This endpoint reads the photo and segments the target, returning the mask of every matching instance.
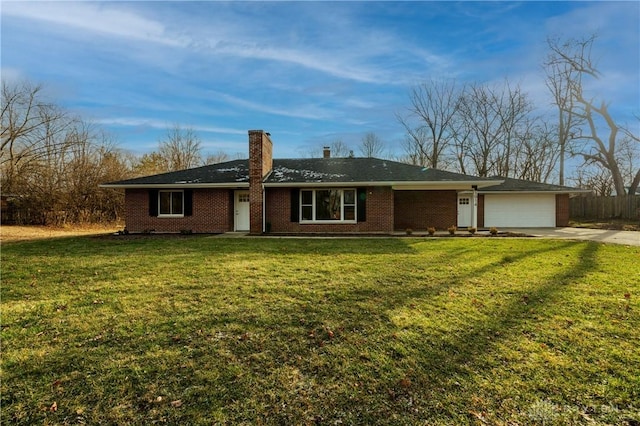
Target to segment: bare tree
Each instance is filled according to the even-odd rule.
[[[575,77],[564,82],[568,85],[572,102],[565,103],[564,109],[570,109],[572,114],[585,123],[576,139],[583,143],[575,147],[572,154],[581,156],[585,164],[597,164],[610,172],[614,189],[617,195],[622,195],[626,194],[625,181],[618,160],[619,154],[618,150],[621,139],[627,137],[640,142],[639,136],[620,126],[609,112],[609,105],[603,100],[598,101],[594,98],[587,98],[583,92],[584,77],[598,78],[600,74],[591,56],[592,48],[597,36],[593,35],[582,39],[570,39],[564,42],[553,40],[549,41],[550,54],[554,61],[561,67],[569,68]],[[640,168],[635,174],[639,178],[632,181],[630,187],[630,192],[636,190],[640,181]]]
[[[157,152],[153,151],[153,152],[143,154],[142,156],[138,158],[133,167],[133,174],[138,177],[141,176],[146,176],[169,172],[169,166],[166,158]]]
[[[574,177],[570,178],[577,187],[593,190],[596,196],[609,196],[613,195],[614,188],[611,173],[600,165],[595,163],[591,164],[587,164],[585,163],[576,169]]]
[[[108,138],[103,132],[44,98],[41,87],[26,82],[15,86],[10,86],[2,82],[2,120],[0,164],[2,192],[15,194],[15,222],[28,224],[35,223],[43,224],[85,221],[116,220],[122,212],[123,196],[98,188],[99,183],[122,179],[130,175],[125,159],[115,150],[107,147]]]
[[[498,175],[508,177],[517,175],[518,169],[517,162],[521,153],[522,136],[530,125],[528,119],[532,106],[526,95],[520,90],[519,86],[513,87],[506,80],[504,86],[492,86],[477,84],[467,85],[459,103],[458,112],[461,123],[454,136],[455,157],[463,173],[470,172],[479,176]]]
[[[522,158],[526,150],[520,145],[528,143],[523,136],[531,132],[537,120],[530,117],[533,106],[527,96],[517,85],[513,87],[506,79],[503,85],[469,84],[459,87],[453,81],[443,82],[433,81],[414,87],[410,95],[411,105],[408,116],[396,116],[407,132],[403,144],[406,161],[424,166],[450,169],[463,173],[471,173],[483,176],[495,174],[507,177],[533,174],[533,159]],[[544,151],[536,155],[546,155]],[[529,145],[528,150],[532,151],[533,147]]]
[[[552,49],[543,64],[545,73],[545,83],[553,98],[552,102],[557,107],[557,142],[560,149],[559,154],[559,184],[564,186],[566,157],[574,134],[577,134],[581,121],[575,113],[574,99],[572,92],[574,86],[581,86],[582,74],[573,66],[559,55],[553,51],[553,46],[559,47],[561,43],[558,39],[547,38],[547,45]],[[579,44],[580,56],[590,55],[591,43],[584,41]],[[570,43],[563,43],[563,48],[570,48]]]
[[[495,90],[494,95],[497,101],[493,105],[495,112],[500,120],[500,130],[499,135],[500,143],[498,149],[494,150],[492,162],[495,166],[495,174],[508,177],[515,176],[518,174],[520,165],[518,161],[521,156],[522,144],[527,142],[521,136],[526,133],[533,123],[529,117],[533,107],[526,94],[522,92],[519,86],[512,87],[506,79],[502,90]],[[540,152],[539,155],[543,155],[546,153]]]
[[[410,91],[410,105],[407,118],[397,114],[397,118],[407,132],[409,138],[405,140],[404,149],[409,158],[424,160],[424,166],[435,168],[441,167],[441,163],[445,162],[444,156],[451,145],[459,123],[458,116],[461,91],[453,80],[449,81],[437,81],[434,80],[414,86]]]
[[[629,132],[627,132],[618,145],[618,160],[623,178],[626,182],[630,182],[629,189],[629,194],[635,194],[638,190],[640,183],[640,149],[638,149],[638,144],[640,141]]]
[[[554,174],[559,158],[560,147],[555,139],[556,132],[555,128],[551,127],[546,123],[538,119],[528,119],[524,124],[522,131],[517,136],[519,140],[517,144],[518,149],[514,156],[513,172],[512,176],[521,179],[540,182],[548,182]]]
[[[201,143],[199,137],[192,128],[187,128],[183,129],[180,125],[176,124],[172,128],[168,129],[164,139],[159,142],[158,154],[165,159],[169,171],[181,170],[195,167],[201,164]]]
[[[361,141],[359,148],[363,156],[369,158],[373,157],[377,157],[381,155],[384,149],[384,144],[380,138],[376,134],[372,132],[367,132],[363,137]]]
[[[333,157],[337,157],[337,158],[350,156],[351,152],[352,152],[348,145],[341,140],[337,139],[330,143],[331,155]]]
[[[402,146],[405,154],[402,160],[413,165],[417,165],[425,167],[432,164],[427,151],[422,148],[427,144],[428,145],[426,132],[424,128],[418,128],[414,129],[409,127],[410,128],[406,128],[407,134],[402,142]]]
[[[71,116],[65,111],[44,99],[42,92],[42,87],[26,82],[15,85],[9,85],[2,81],[2,99],[0,145],[0,164],[2,168],[2,183],[4,192],[13,191],[13,179],[20,174],[23,169],[29,167],[29,162],[37,160],[52,150],[61,149],[63,144],[68,143],[61,136],[77,123],[77,119]]]
[[[225,162],[230,160],[232,158],[227,153],[221,150],[220,150],[213,154],[210,154],[207,156],[205,161],[205,165],[215,164]]]

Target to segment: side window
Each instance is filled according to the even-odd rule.
[[[301,196],[301,206],[302,214],[301,216],[302,220],[313,220],[313,191],[305,190],[300,192]]]
[[[343,194],[344,198],[343,209],[344,207],[344,220],[356,220],[356,194],[355,190],[344,190]]]
[[[159,216],[184,216],[184,195],[183,191],[159,191],[159,201],[158,199],[159,207]]]

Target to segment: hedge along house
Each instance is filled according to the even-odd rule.
[[[270,233],[391,233],[409,228],[418,231],[433,227],[443,230],[452,225],[460,227],[567,226],[569,194],[581,191],[571,188],[499,178],[482,178],[373,158],[331,158],[329,150],[325,148],[323,158],[303,159],[273,159],[270,135],[261,130],[249,130],[249,159],[232,161],[179,171],[103,184],[102,187],[125,188],[125,218],[127,230],[131,232],[174,232],[219,233],[244,230],[253,234]]]

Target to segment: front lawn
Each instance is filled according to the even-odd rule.
[[[399,424],[638,424],[640,419],[640,248],[580,242],[521,239],[464,238],[284,239],[253,238],[229,239],[205,236],[81,237],[2,244],[2,340],[1,383],[2,423],[19,424]]]

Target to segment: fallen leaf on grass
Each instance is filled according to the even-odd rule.
[[[183,404],[184,403],[180,400],[176,400],[171,402],[171,406],[177,408],[181,407]]]
[[[487,424],[487,421],[485,417],[484,413],[477,412],[473,411],[469,411],[469,413],[479,420],[481,422],[484,424]]]
[[[412,383],[410,379],[406,377],[403,377],[399,382],[400,386],[403,388],[410,388]]]
[[[49,407],[49,411],[54,412],[56,412],[58,407],[57,406],[57,402],[54,401],[50,408]]]

